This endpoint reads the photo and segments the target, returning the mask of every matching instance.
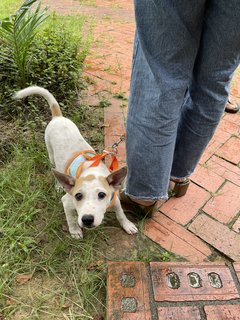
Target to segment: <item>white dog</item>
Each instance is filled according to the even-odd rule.
[[[44,97],[47,101],[51,109],[52,114],[52,118],[45,131],[45,141],[51,163],[55,166],[56,170],[53,170],[54,175],[67,193],[62,197],[62,201],[70,233],[75,238],[83,237],[82,228],[92,228],[100,225],[104,217],[106,211],[110,206],[115,210],[117,218],[120,224],[125,231],[130,234],[135,234],[137,230],[136,226],[127,219],[121,207],[120,201],[116,193],[127,173],[126,167],[120,169],[112,173],[107,168],[102,161],[96,166],[92,166],[94,161],[90,159],[94,156],[94,152],[90,145],[83,138],[75,124],[67,118],[63,117],[58,103],[51,93],[45,89],[40,87],[29,87],[16,93],[15,98],[18,99],[24,98],[30,95],[39,95]],[[75,177],[76,172],[80,173],[78,178]],[[70,159],[77,153],[78,153],[74,159]]]

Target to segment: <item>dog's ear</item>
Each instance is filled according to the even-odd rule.
[[[119,189],[127,174],[127,168],[126,166],[118,170],[113,172],[106,178],[109,185],[114,187],[114,189]]]
[[[76,181],[73,177],[59,172],[53,169],[52,170],[52,171],[54,175],[58,181],[62,186],[65,190],[66,192],[70,193],[71,190],[74,186]]]

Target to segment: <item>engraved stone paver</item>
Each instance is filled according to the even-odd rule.
[[[237,280],[233,278],[229,267],[222,263],[207,263],[197,264],[170,262],[150,262],[148,266],[141,262],[109,262],[108,275],[108,315],[107,320],[148,320],[152,319],[167,320],[239,320],[240,297],[237,287]],[[240,263],[235,263],[234,266],[236,273],[240,274]],[[207,318],[203,317],[204,310]]]
[[[149,292],[147,278],[147,270],[144,262],[125,262],[121,263],[113,262],[109,262],[108,267],[108,320],[118,320],[122,319],[127,320],[150,320],[151,316],[149,298]]]
[[[154,296],[156,301],[187,301],[210,300],[229,300],[239,298],[239,294],[236,287],[230,271],[224,264],[218,264],[217,266],[213,264],[203,264],[195,265],[183,263],[165,263],[151,262],[150,265],[151,273],[153,284]],[[188,276],[192,273],[197,274],[198,278]]]

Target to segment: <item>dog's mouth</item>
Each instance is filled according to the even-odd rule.
[[[86,226],[84,224],[82,228],[87,229],[91,230],[89,229],[95,229],[97,227],[95,225],[91,226]]]
[[[98,226],[94,225],[91,225],[79,224],[80,228],[88,229],[91,230],[89,229],[94,229]]]

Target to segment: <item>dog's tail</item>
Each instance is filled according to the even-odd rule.
[[[31,95],[39,95],[45,98],[47,101],[50,107],[52,115],[52,117],[61,116],[62,116],[62,113],[60,107],[58,103],[52,94],[47,90],[41,87],[35,86],[31,86],[29,87],[24,89],[17,92],[14,96],[15,99],[21,99]]]

